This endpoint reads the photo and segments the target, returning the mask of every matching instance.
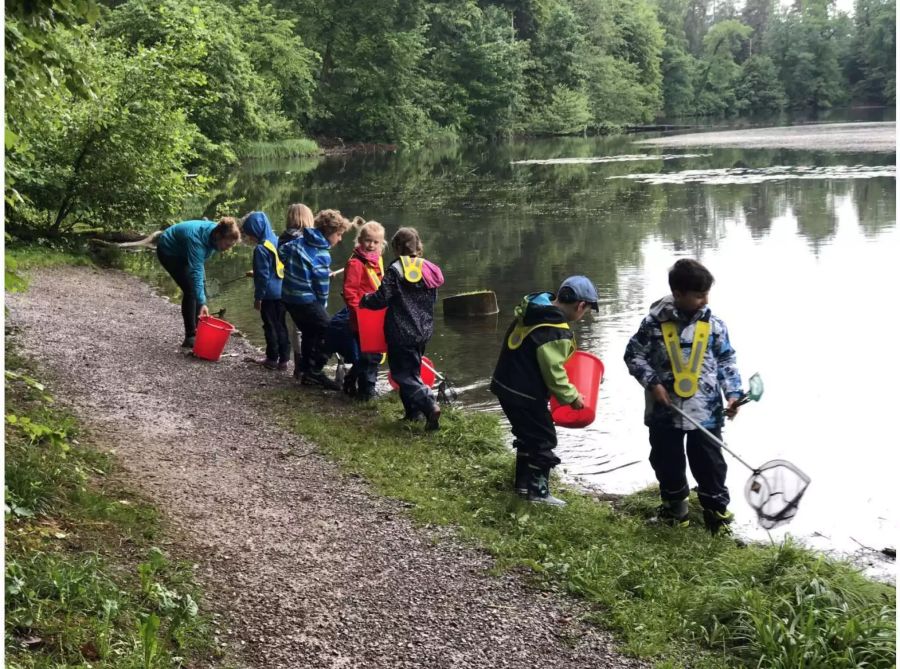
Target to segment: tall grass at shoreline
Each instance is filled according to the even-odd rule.
[[[410,503],[412,516],[421,523],[458,526],[460,535],[494,555],[500,568],[527,566],[541,586],[569,592],[596,604],[592,618],[617,633],[626,651],[656,660],[662,667],[718,668],[748,665],[784,669],[802,667],[895,667],[895,588],[867,580],[850,565],[825,558],[788,539],[782,544],[739,546],[730,538],[710,536],[704,531],[696,499],[692,499],[693,526],[685,530],[647,524],[657,502],[655,491],[643,491],[614,506],[565,488],[566,509],[553,509],[522,502],[511,491],[513,457],[503,444],[498,419],[482,413],[445,412],[440,433],[425,434],[420,426],[397,421],[402,411],[395,399],[387,398],[362,406],[303,392],[302,409],[297,410],[297,390],[276,392],[269,400],[291,427],[340,463],[346,471],[364,476],[379,493]]]
[[[291,158],[315,155],[321,151],[315,141],[307,138],[295,138],[274,142],[252,142],[241,147],[238,152],[240,159],[252,159],[263,160],[270,159]]]

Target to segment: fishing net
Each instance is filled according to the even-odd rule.
[[[453,404],[458,398],[458,392],[449,381],[444,377],[438,382],[437,391],[438,401],[442,404],[449,405]]]
[[[755,469],[753,475],[749,478],[745,487],[745,496],[747,501],[756,512],[759,524],[767,530],[789,523],[797,513],[799,504],[811,481],[810,477],[790,462],[783,460],[772,460]]]

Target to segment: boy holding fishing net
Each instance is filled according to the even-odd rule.
[[[668,279],[672,294],[655,301],[625,350],[625,361],[629,371],[646,390],[645,425],[649,427],[650,461],[659,482],[661,501],[657,519],[668,524],[683,527],[688,525],[688,487],[685,456],[698,486],[698,496],[703,509],[705,526],[713,534],[730,531],[733,515],[727,508],[730,501],[726,480],[727,466],[721,450],[690,421],[670,409],[674,405],[720,439],[724,415],[731,419],[736,415],[742,394],[742,384],[725,322],[712,314],[707,304],[709,291],[714,281],[712,274],[697,260],[681,259],[670,269]],[[723,410],[723,393],[727,403]]]

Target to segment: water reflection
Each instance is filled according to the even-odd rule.
[[[562,431],[560,451],[568,471],[608,490],[627,491],[653,482],[641,420],[642,394],[621,363],[624,347],[652,300],[667,292],[665,271],[678,256],[694,256],[707,263],[717,278],[711,305],[731,326],[743,373],[763,372],[768,398],[729,428],[728,442],[761,462],[783,454],[812,471],[813,485],[793,529],[809,536],[827,526],[833,543],[855,523],[857,540],[877,546],[888,519],[895,517],[891,481],[867,475],[850,484],[843,449],[852,442],[857,460],[870,466],[881,458],[874,434],[890,434],[889,409],[869,388],[885,388],[882,370],[849,361],[841,366],[843,392],[835,393],[831,362],[850,348],[813,333],[832,322],[834,311],[867,314],[880,312],[879,292],[899,284],[893,155],[722,149],[703,155],[650,155],[648,160],[513,165],[515,161],[627,156],[637,153],[629,137],[610,138],[576,138],[471,147],[448,146],[428,151],[250,165],[240,170],[202,213],[213,216],[216,204],[227,199],[267,212],[277,226],[290,202],[303,201],[315,209],[330,207],[382,221],[389,235],[403,224],[419,228],[428,257],[442,266],[447,281],[443,295],[488,288],[497,292],[501,315],[461,323],[438,318],[429,355],[462,392],[459,398],[472,409],[497,410],[486,385],[513,308],[527,292],[555,288],[568,273],[585,273],[598,285],[601,312],[575,329],[580,347],[600,355],[607,368],[598,421],[586,431]],[[262,340],[250,286],[239,281],[212,292],[211,301],[254,340]],[[209,274],[223,284],[250,267],[249,248],[213,260]],[[173,289],[150,255],[139,261],[146,275]],[[731,180],[688,180],[676,176],[690,170],[731,175]],[[332,252],[336,266],[341,266],[353,247],[349,238]],[[729,483],[738,498],[747,473],[734,469]],[[643,178],[648,173],[665,177],[661,183]],[[735,178],[740,175],[769,175],[769,179]],[[874,437],[860,445],[860,430]],[[828,496],[833,489],[843,490],[838,500]],[[341,307],[335,296],[329,310]]]

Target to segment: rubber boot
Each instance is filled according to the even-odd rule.
[[[733,532],[731,525],[734,518],[734,514],[726,509],[723,511],[704,509],[703,515],[706,529],[713,535],[731,535]]]
[[[517,495],[522,498],[527,498],[528,494],[528,486],[530,475],[528,465],[528,458],[524,454],[516,453],[514,489]]]
[[[295,352],[293,358],[294,356],[294,361],[293,378],[299,381],[301,378],[302,371],[301,367],[300,362],[301,357],[299,352]]]
[[[675,527],[688,527],[690,523],[688,516],[688,500],[687,498],[680,500],[663,500],[662,504],[657,508],[657,515],[652,521]]]
[[[529,473],[529,477],[527,498],[530,502],[549,505],[549,506],[562,507],[566,506],[566,502],[550,494],[549,486],[550,468],[539,468],[529,464],[528,467]]]

